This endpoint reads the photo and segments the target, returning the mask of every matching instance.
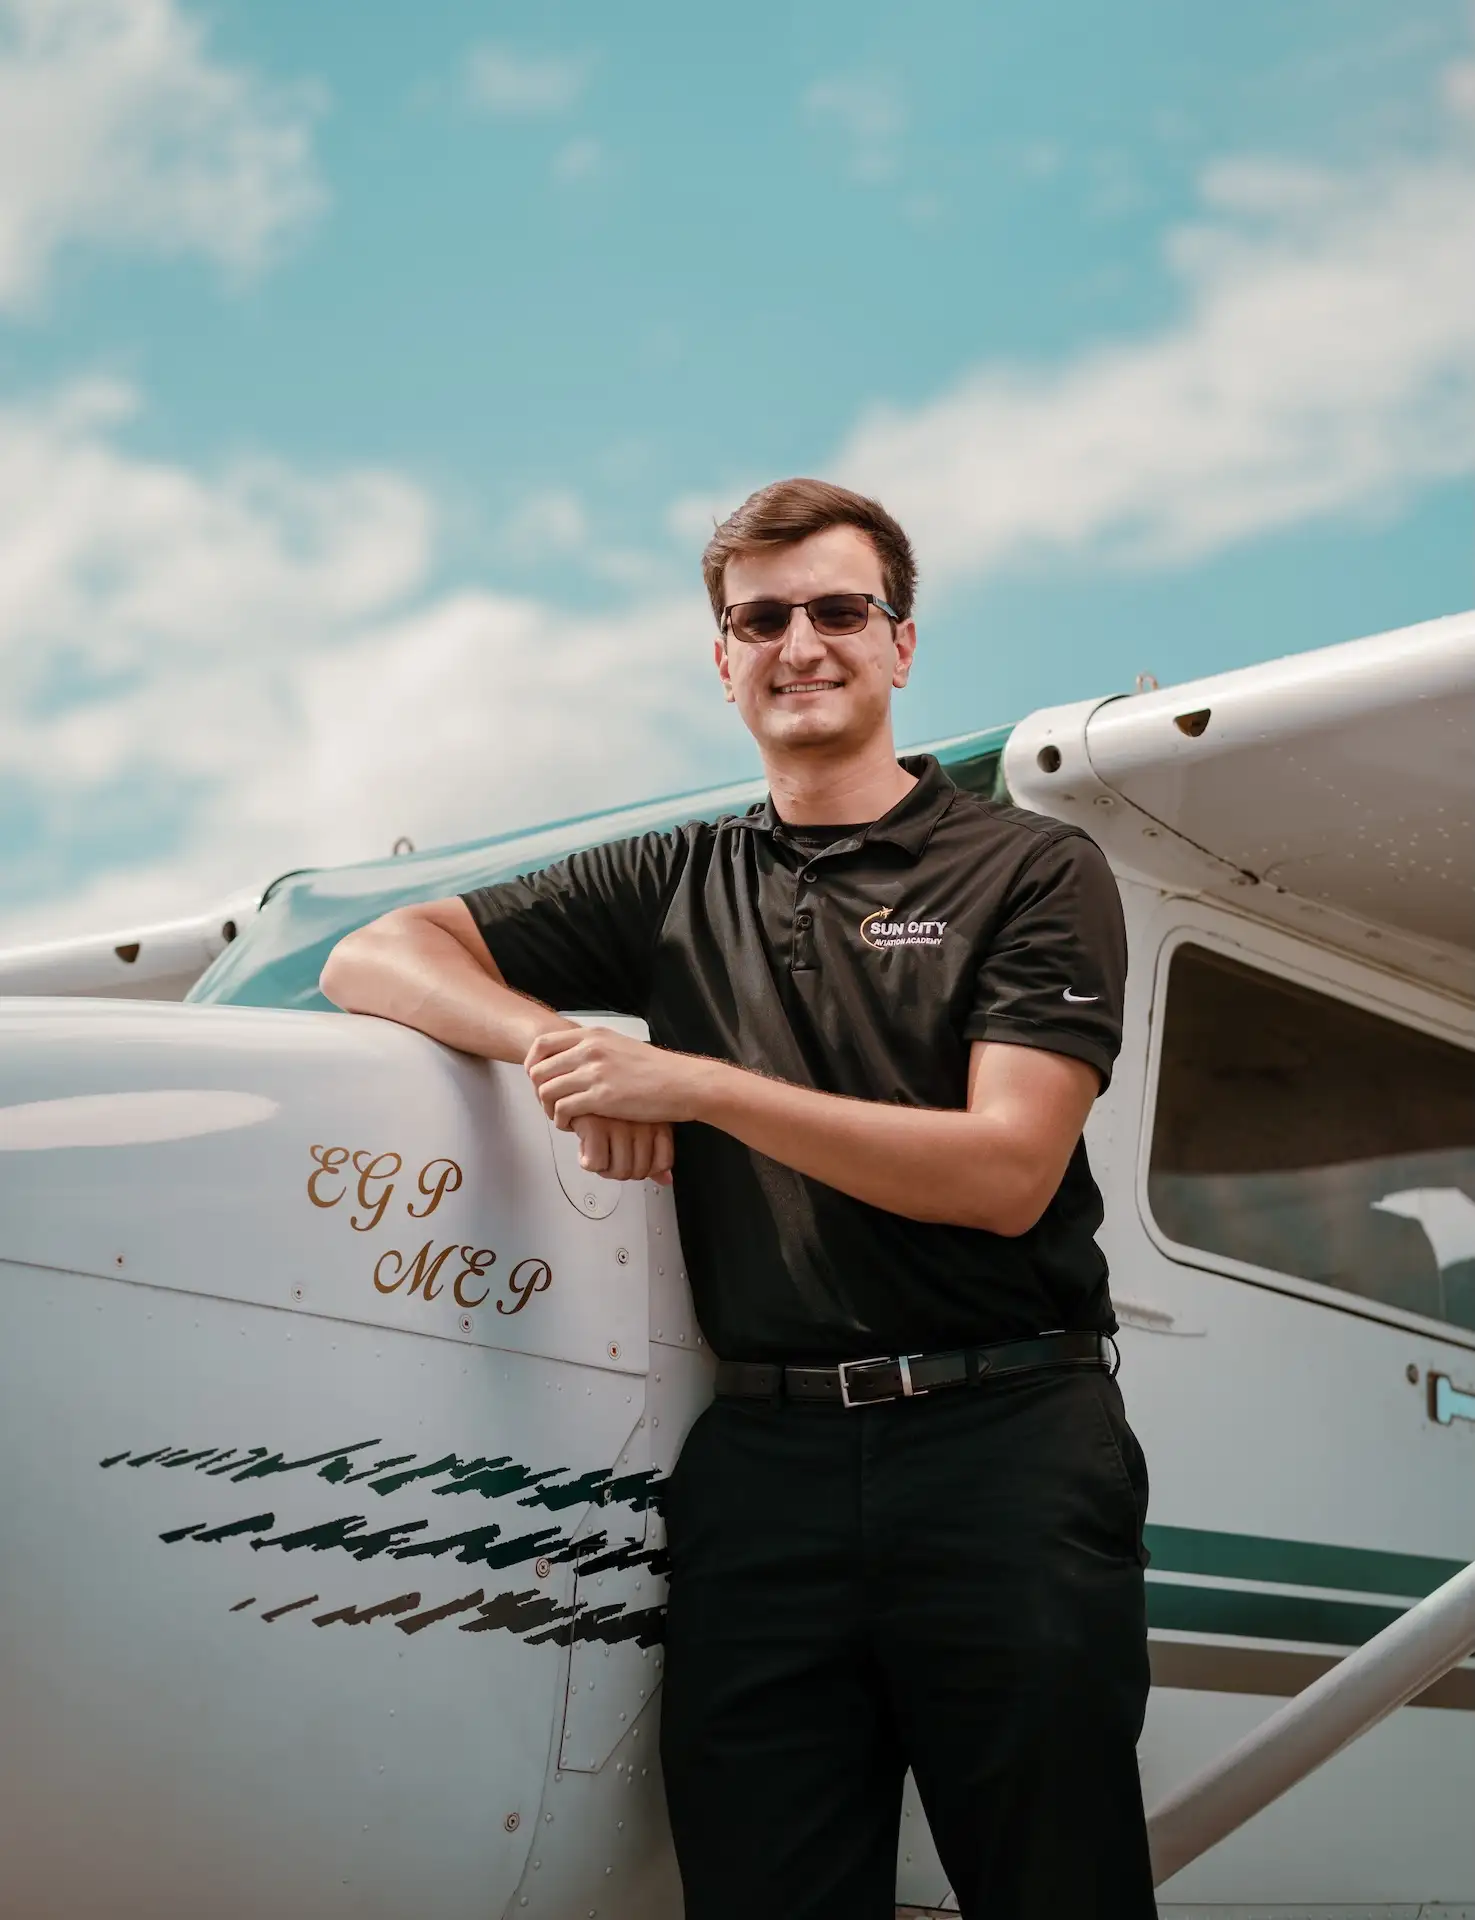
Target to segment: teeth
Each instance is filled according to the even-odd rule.
[[[775,691],[781,694],[832,689],[838,688],[841,683],[827,680],[799,683],[792,683],[776,688]]]

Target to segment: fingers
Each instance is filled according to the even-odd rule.
[[[547,1116],[562,1129],[568,1130],[573,1120],[586,1115],[597,1115],[608,1120],[607,1109],[609,1101],[598,1096],[598,1090],[590,1084],[591,1076],[581,1073],[561,1073],[538,1088],[538,1094]]]
[[[610,1123],[597,1116],[589,1115],[581,1118],[573,1129],[580,1144],[579,1163],[584,1171],[603,1174],[609,1166],[610,1148]]]
[[[571,1027],[545,1032],[536,1037],[525,1056],[524,1066],[531,1073],[535,1064],[548,1060],[583,1040],[587,1030],[579,1027]]]
[[[570,1049],[565,1049],[556,1054],[540,1060],[530,1061],[526,1068],[529,1077],[541,1097],[545,1094],[545,1090],[557,1080],[565,1079],[579,1072],[589,1072],[591,1064],[580,1054],[575,1053]]]
[[[632,1181],[647,1179],[654,1148],[654,1127],[648,1124],[631,1126],[630,1133],[630,1168],[628,1176]]]
[[[674,1142],[671,1128],[663,1123],[614,1121],[592,1113],[577,1116],[570,1127],[580,1142],[580,1168],[614,1180],[635,1181],[649,1178],[663,1185],[671,1184],[674,1155]]]
[[[633,1137],[638,1129],[627,1123],[612,1123],[610,1127],[610,1157],[606,1177],[618,1180],[628,1180],[635,1176],[632,1170],[635,1156],[635,1141]]]
[[[560,1130],[571,1131],[576,1121],[588,1115],[604,1115],[609,1103],[593,1091],[577,1090],[561,1094],[545,1104],[549,1117]],[[614,1128],[631,1123],[622,1121],[608,1121],[611,1131],[611,1148],[615,1138]]]

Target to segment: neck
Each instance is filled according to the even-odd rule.
[[[868,824],[890,811],[916,783],[915,777],[898,764],[889,729],[859,752],[852,748],[832,758],[816,750],[762,756],[774,807],[782,819],[794,825]]]

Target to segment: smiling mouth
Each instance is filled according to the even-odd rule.
[[[843,683],[837,680],[823,679],[787,683],[772,689],[775,695],[782,696],[807,694],[839,689]]]

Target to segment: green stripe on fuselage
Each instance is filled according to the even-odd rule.
[[[1155,1570],[1320,1588],[1347,1593],[1376,1593],[1421,1598],[1463,1570],[1463,1562],[1425,1556],[1151,1524],[1144,1529]],[[1289,1634],[1275,1637],[1318,1638],[1322,1635]],[[1373,1609],[1392,1619],[1398,1610]],[[1244,1628],[1207,1630],[1252,1631]]]

